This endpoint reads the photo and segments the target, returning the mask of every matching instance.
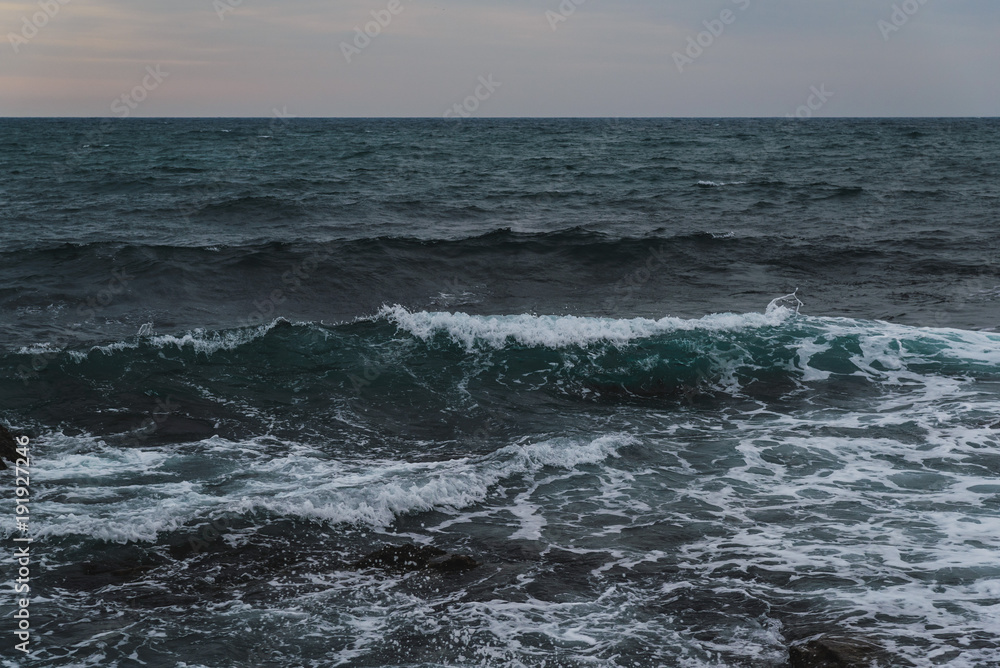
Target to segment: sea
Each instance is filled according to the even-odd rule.
[[[987,668],[1000,661],[1000,119],[295,119],[282,114],[262,119],[0,119],[0,423],[29,440],[26,466],[0,471],[4,511],[0,520],[0,665],[7,667],[715,667],[802,667],[801,650],[832,638],[862,646],[880,666]],[[462,568],[358,563],[388,547],[467,557]]]

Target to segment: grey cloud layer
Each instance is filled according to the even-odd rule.
[[[111,104],[141,85],[146,67],[159,65],[171,75],[129,112],[134,115],[269,115],[275,106],[300,116],[439,116],[465,102],[475,116],[782,116],[801,110],[809,102],[812,88],[824,86],[834,94],[810,115],[1000,115],[1000,92],[994,82],[1000,67],[1000,4],[983,0],[699,0],[668,1],[558,0],[343,0],[339,2],[255,0],[179,0],[171,3],[133,0],[40,0],[1,3],[0,115],[115,115]],[[503,85],[486,99],[473,101],[480,78],[492,76]],[[59,10],[35,20],[45,6]]]

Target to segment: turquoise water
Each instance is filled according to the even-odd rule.
[[[785,666],[790,646],[824,633],[864,639],[914,666],[992,666],[1000,649],[1000,337],[997,320],[995,121],[482,121],[131,121],[102,128],[101,121],[5,121],[0,154],[0,420],[32,436],[32,657],[3,648],[3,665],[310,666]],[[479,566],[464,572],[358,570],[354,562],[386,545],[411,543],[474,557]],[[12,564],[14,542],[6,540],[0,558]],[[11,515],[1,524],[8,539],[16,534]]]

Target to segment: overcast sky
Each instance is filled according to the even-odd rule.
[[[782,116],[795,113],[822,116],[1000,116],[1000,0],[561,0],[396,0],[38,0],[27,2],[0,0],[0,116],[270,116],[275,108],[296,116],[441,116],[454,105],[473,116]],[[377,36],[357,38],[356,26]]]

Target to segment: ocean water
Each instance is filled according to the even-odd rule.
[[[0,666],[591,666],[786,667],[790,647],[827,634],[878,645],[884,665],[987,667],[1000,663],[1000,123],[993,120],[215,120],[0,120],[0,422],[31,436],[31,655],[14,650],[14,593],[0,599]],[[384,545],[428,545],[479,562],[472,570],[396,572],[352,566]],[[4,579],[15,573],[15,514],[0,519]],[[14,471],[7,470],[4,497],[13,498]]]

